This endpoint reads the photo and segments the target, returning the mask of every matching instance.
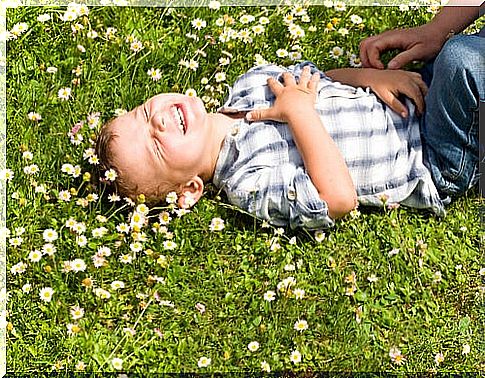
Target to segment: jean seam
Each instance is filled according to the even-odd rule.
[[[472,132],[474,128],[475,123],[477,120],[477,116],[476,112],[473,112],[471,122],[467,130],[467,143],[461,148],[461,152],[459,168],[456,173],[453,173],[448,170],[443,171],[448,176],[450,180],[456,181],[456,180],[461,178],[465,170],[466,166],[466,161],[467,161],[466,157],[467,151],[472,144]]]

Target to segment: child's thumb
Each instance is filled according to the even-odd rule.
[[[245,118],[249,121],[257,121],[271,118],[270,109],[256,109],[258,110],[253,110],[247,113]]]

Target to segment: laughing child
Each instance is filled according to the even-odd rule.
[[[460,35],[448,41],[434,64],[437,85],[431,81],[430,92],[418,73],[369,69],[339,69],[322,73],[310,61],[286,68],[269,65],[253,68],[236,80],[227,100],[217,113],[207,113],[200,98],[175,94],[161,94],[104,125],[99,135],[96,150],[102,169],[113,169],[117,172],[116,188],[120,194],[133,198],[143,193],[151,203],[164,199],[169,191],[178,194],[178,205],[184,209],[194,205],[203,195],[205,183],[210,181],[225,192],[229,202],[275,225],[319,229],[332,226],[335,219],[344,216],[359,204],[381,206],[384,197],[389,205],[398,203],[417,208],[428,209],[439,215],[444,215],[444,205],[451,196],[462,194],[478,181],[478,123],[474,112],[478,112],[478,91],[483,100],[483,82],[477,84],[465,71],[478,63],[469,54],[460,50]],[[456,65],[456,58],[459,52],[468,57]],[[473,119],[472,123],[464,121],[464,116]]]

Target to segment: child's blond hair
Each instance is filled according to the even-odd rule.
[[[170,192],[175,191],[176,186],[172,184],[163,182],[156,187],[148,188],[142,188],[133,180],[128,178],[124,172],[122,167],[118,166],[112,149],[113,143],[118,136],[113,128],[116,117],[103,125],[100,130],[96,143],[95,151],[99,161],[99,182],[110,183],[113,187],[113,191],[117,193],[121,196],[128,197],[135,201],[142,193],[145,197],[145,203],[150,204],[155,204],[165,199],[166,195]],[[113,169],[117,175],[116,179],[112,183],[104,178],[104,172]]]

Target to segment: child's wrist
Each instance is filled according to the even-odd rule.
[[[285,116],[286,121],[290,126],[295,124],[299,124],[302,122],[306,122],[304,121],[309,120],[313,117],[319,117],[318,113],[315,108],[314,106],[307,106],[309,107],[294,108],[287,114]]]
[[[372,87],[372,86],[375,82],[375,78],[382,70],[371,68],[362,68],[364,69],[360,69],[357,75],[359,84],[358,86],[366,88],[367,87]]]

